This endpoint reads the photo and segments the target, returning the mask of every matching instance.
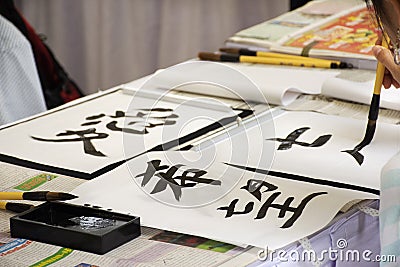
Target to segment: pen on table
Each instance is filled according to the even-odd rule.
[[[222,52],[232,54],[242,55],[247,56],[257,56],[262,57],[279,58],[294,59],[306,61],[317,62],[324,62],[328,63],[328,62],[337,66],[342,69],[343,68],[352,68],[353,66],[354,65],[344,62],[343,62],[336,60],[330,60],[317,58],[313,58],[304,56],[291,55],[282,53],[278,53],[261,51],[251,50],[243,48],[220,48],[219,50]]]
[[[28,210],[34,207],[34,205],[22,203],[18,203],[10,202],[0,201],[0,209],[5,210],[12,211],[18,213],[20,213]]]
[[[326,68],[336,69],[339,67],[336,63],[315,61],[309,60],[305,61],[296,59],[276,58],[263,57],[251,56],[246,56],[227,54],[223,54],[204,52],[199,52],[198,57],[202,60],[216,61],[223,62],[231,62],[254,63],[276,65],[294,66],[301,67]]]
[[[365,135],[362,141],[355,147],[360,150],[371,142],[373,138],[375,132],[377,119],[379,113],[380,97],[381,89],[383,81],[385,69],[385,66],[378,61],[376,72],[376,77],[374,87],[373,95],[371,101],[368,117],[368,121],[366,130]],[[386,38],[382,38],[382,46],[387,48],[388,44]]]
[[[76,198],[78,197],[76,196],[68,193],[58,192],[40,191],[36,191],[34,192],[0,192],[0,200],[22,200],[43,201],[65,200],[70,200]]]

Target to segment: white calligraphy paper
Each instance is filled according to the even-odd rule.
[[[301,94],[320,94],[323,83],[328,79],[337,76],[340,72],[336,70],[324,70],[308,68],[296,67],[262,65],[256,64],[220,63],[204,61],[188,61],[157,72],[146,81],[136,81],[124,85],[128,88],[135,87],[140,84],[145,88],[151,89],[158,88],[164,88],[168,89],[175,88],[182,91],[215,96],[224,97],[277,105],[287,105],[291,103]],[[216,86],[210,87],[205,90],[200,83],[193,83],[187,84],[186,80],[199,81],[199,77],[204,77],[206,80],[215,84],[222,84],[225,88]],[[177,84],[185,84],[185,86],[176,87]]]
[[[148,160],[161,160],[161,164],[168,164],[168,158],[175,158],[171,153],[183,153],[188,162],[178,161],[173,164],[188,164],[191,158],[197,158],[196,152],[187,151],[185,152],[169,152],[165,153],[153,152],[133,160],[130,170],[126,164],[104,175],[86,183],[72,192],[80,197],[72,202],[78,204],[90,204],[140,216],[142,225],[210,238],[227,242],[239,243],[272,249],[276,249],[308,235],[325,226],[335,215],[340,208],[348,202],[354,199],[373,198],[371,194],[325,186],[313,185],[306,183],[286,180],[245,171],[217,162],[208,167],[206,177],[221,180],[221,185],[211,185],[189,188],[182,188],[182,195],[179,201],[174,198],[172,190],[167,187],[164,191],[150,194],[159,180],[157,176],[152,177],[153,181],[144,187],[140,186],[142,179],[135,177],[145,171]],[[260,187],[261,196],[259,199],[243,188],[252,180],[265,181],[269,184],[275,186],[266,192],[267,187]],[[252,205],[251,210],[243,214],[234,214],[227,218],[227,208],[236,200],[234,212],[244,212],[247,205]],[[290,227],[284,227],[293,215],[296,207],[301,214]],[[274,206],[269,208],[264,215],[258,215],[267,201],[271,201]],[[287,208],[279,208],[290,198],[294,199]],[[312,198],[301,208],[300,206],[307,198]],[[190,163],[189,168],[202,167]],[[280,218],[280,211],[284,216]]]
[[[121,89],[113,92],[107,92],[82,103],[59,110],[49,112],[25,122],[10,126],[0,130],[0,151],[2,158],[8,157],[49,166],[90,174],[106,166],[137,155],[160,145],[195,133],[199,130],[212,124],[224,118],[230,118],[234,121],[237,113],[227,106],[208,99],[201,99],[191,100],[143,93],[134,95],[123,93]]]
[[[152,152],[134,159],[110,172],[77,188],[73,193],[80,196],[72,203],[97,205],[140,216],[143,225],[211,238],[223,241],[277,249],[317,231],[326,226],[344,205],[353,200],[378,198],[380,171],[384,165],[399,150],[397,126],[386,124],[379,124],[373,142],[361,150],[365,161],[360,165],[350,154],[341,151],[351,149],[359,143],[364,136],[365,121],[307,112],[283,112],[272,120],[259,118],[243,126],[245,131],[234,130],[229,134],[225,134],[230,138],[219,138],[204,143],[194,151],[182,151]],[[291,135],[296,129],[303,129]]]

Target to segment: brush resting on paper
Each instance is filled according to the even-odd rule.
[[[46,201],[65,200],[69,200],[77,198],[77,196],[71,194],[60,192],[38,191],[34,191],[36,192],[0,192],[0,199],[3,200],[23,200],[42,201]]]
[[[0,201],[0,209],[20,213],[28,210],[34,207],[34,205],[22,203],[16,203],[10,202]]]
[[[294,55],[281,53],[268,52],[252,50],[247,49],[243,48],[220,48],[219,50],[224,53],[245,56],[253,56],[271,58],[278,58],[290,60],[299,60],[303,62],[311,62],[324,64],[332,68],[337,68],[341,69],[348,68],[350,69],[353,68],[353,65],[349,63],[339,61],[323,59],[303,56]]]
[[[270,57],[260,56],[251,56],[235,54],[224,54],[204,52],[200,52],[198,55],[199,59],[203,60],[223,62],[231,62],[252,63],[263,64],[276,65],[293,66],[300,67],[323,68],[332,68],[330,69],[344,68],[344,65],[339,64],[328,60],[314,59],[310,58],[300,59],[294,56],[287,55],[278,57],[274,56]]]

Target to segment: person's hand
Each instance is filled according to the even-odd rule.
[[[393,56],[391,51],[390,50],[386,48],[381,46],[382,42],[382,36],[380,36],[372,50],[374,55],[380,63],[381,62],[385,67],[385,73],[383,81],[383,86],[387,89],[391,87],[391,85],[395,86],[396,88],[400,88],[400,65],[396,65],[394,62]]]

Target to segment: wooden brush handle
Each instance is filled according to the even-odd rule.
[[[374,94],[378,95],[381,93],[381,89],[383,81],[385,69],[385,66],[381,63],[378,61],[376,72],[376,76],[374,88]],[[386,38],[382,38],[382,46],[386,48],[388,48],[388,44],[386,40]]]

